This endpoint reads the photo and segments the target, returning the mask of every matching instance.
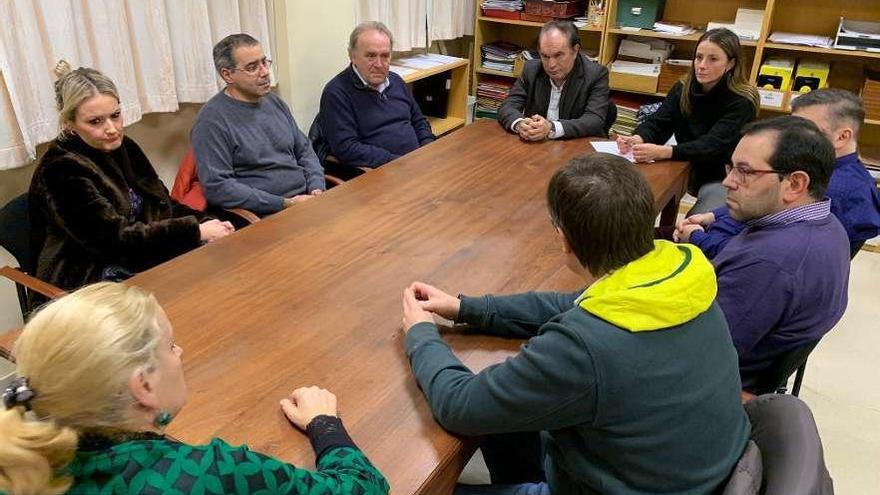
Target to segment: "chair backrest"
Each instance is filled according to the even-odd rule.
[[[202,211],[206,210],[207,204],[202,187],[198,180],[196,163],[193,150],[189,149],[187,153],[181,161],[170,195],[172,199],[195,210]]]
[[[767,394],[743,404],[752,424],[752,439],[761,451],[763,477],[761,493],[765,495],[785,495],[794,494],[827,495],[833,494],[833,483],[825,465],[822,445],[813,415],[807,405],[797,397],[791,395]]]
[[[12,254],[23,271],[33,274],[36,260],[32,250],[31,227],[28,199],[28,194],[24,193],[16,197],[0,209],[0,245]]]
[[[308,137],[316,154],[323,166],[326,157],[330,152],[329,146],[324,138],[320,123],[320,112],[315,117],[309,129]]]
[[[617,107],[615,103],[611,101],[608,102],[608,107],[606,111],[606,116],[603,128],[606,136],[608,136],[611,128],[615,122],[617,118],[618,112]]]
[[[760,449],[754,441],[749,440],[743,453],[734,468],[723,488],[720,495],[759,495],[761,487],[763,474],[763,467]]]
[[[776,392],[780,387],[784,387],[788,379],[801,365],[805,363],[809,355],[819,342],[814,341],[791,350],[779,356],[768,369],[763,372],[759,378],[755,386],[749,391],[757,395]]]

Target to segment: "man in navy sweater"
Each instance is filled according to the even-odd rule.
[[[728,188],[727,206],[732,218],[746,225],[713,260],[718,280],[718,301],[726,317],[738,355],[743,389],[749,392],[762,392],[756,387],[777,359],[789,350],[815,343],[837,323],[846,309],[849,268],[849,243],[846,232],[831,210],[830,202],[825,195],[834,165],[834,148],[816,125],[801,117],[785,116],[751,123],[735,150],[723,185]]]
[[[326,84],[322,94],[318,124],[331,154],[343,164],[350,166],[375,168],[433,141],[434,136],[428,123],[400,76],[390,71],[393,36],[386,26],[379,22],[365,22],[357,26],[350,35],[348,48],[351,64]]]

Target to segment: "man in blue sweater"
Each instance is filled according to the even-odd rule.
[[[792,102],[792,114],[809,120],[816,124],[833,145],[836,159],[835,166],[825,194],[831,199],[831,210],[845,228],[850,242],[850,256],[854,257],[866,241],[880,234],[880,193],[873,179],[859,160],[857,149],[859,131],[864,119],[865,111],[861,99],[850,91],[839,89],[822,89],[802,95]],[[708,213],[692,216],[679,223],[678,240],[695,244],[711,259],[726,245],[729,240],[746,226],[730,216],[727,208],[723,207]]]
[[[353,167],[378,167],[433,141],[434,136],[426,119],[400,76],[390,71],[393,37],[387,27],[380,22],[365,22],[357,26],[350,35],[348,50],[351,64],[326,84],[321,97],[318,125],[329,152],[343,164]]]
[[[550,215],[567,266],[584,279],[587,289],[571,293],[532,292],[510,296],[455,297],[420,281],[405,290],[403,302],[406,352],[415,375],[439,424],[453,432],[466,435],[490,435],[481,448],[495,487],[459,487],[456,494],[604,494],[713,493],[725,481],[746,445],[751,427],[741,405],[736,355],[722,312],[715,302],[716,284],[712,267],[697,247],[653,239],[654,213],[651,189],[640,173],[621,157],[596,153],[573,160],[552,177],[547,194]],[[462,364],[440,336],[431,313],[495,335],[529,339],[517,355],[475,374]]]
[[[814,123],[800,117],[784,116],[749,124],[735,151],[723,184],[728,190],[727,205],[731,218],[746,225],[713,260],[718,280],[718,301],[726,317],[738,353],[743,389],[749,392],[763,392],[765,374],[784,353],[806,345],[813,345],[836,324],[846,309],[849,268],[849,244],[845,230],[831,211],[831,201],[824,197],[834,165],[834,150],[829,141]]]
[[[270,92],[270,60],[266,58],[258,41],[247,34],[235,34],[222,39],[213,49],[215,68],[228,85],[201,108],[191,132],[191,136],[199,177],[208,204],[223,208],[244,208],[262,216],[276,212],[319,195],[325,188],[324,171],[307,137],[300,131],[288,106],[277,96]]]

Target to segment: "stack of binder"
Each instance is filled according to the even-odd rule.
[[[616,134],[624,136],[631,136],[634,134],[637,123],[638,108],[634,109],[617,103],[617,118],[611,128],[611,131]]]
[[[639,114],[640,108],[647,104],[652,104],[658,102],[657,98],[622,92],[614,92],[610,98],[611,104],[615,104],[617,108],[617,118],[611,128],[611,132],[624,136],[630,136],[634,134],[635,130],[639,123]]]
[[[478,84],[476,94],[477,98],[475,112],[475,118],[486,118],[497,119],[498,113],[498,109],[507,96],[509,91],[513,84],[513,80],[498,78],[484,78]]]
[[[482,62],[482,67],[488,69],[502,72],[513,73],[515,61],[518,56],[521,52],[523,48],[511,43],[502,41],[495,41],[481,46]]]

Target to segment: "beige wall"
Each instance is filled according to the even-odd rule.
[[[347,47],[348,37],[355,24],[355,0],[292,1],[275,0],[276,72],[279,94],[291,107],[295,118],[301,130],[306,133],[319,109],[320,98],[324,85],[348,64]]]

